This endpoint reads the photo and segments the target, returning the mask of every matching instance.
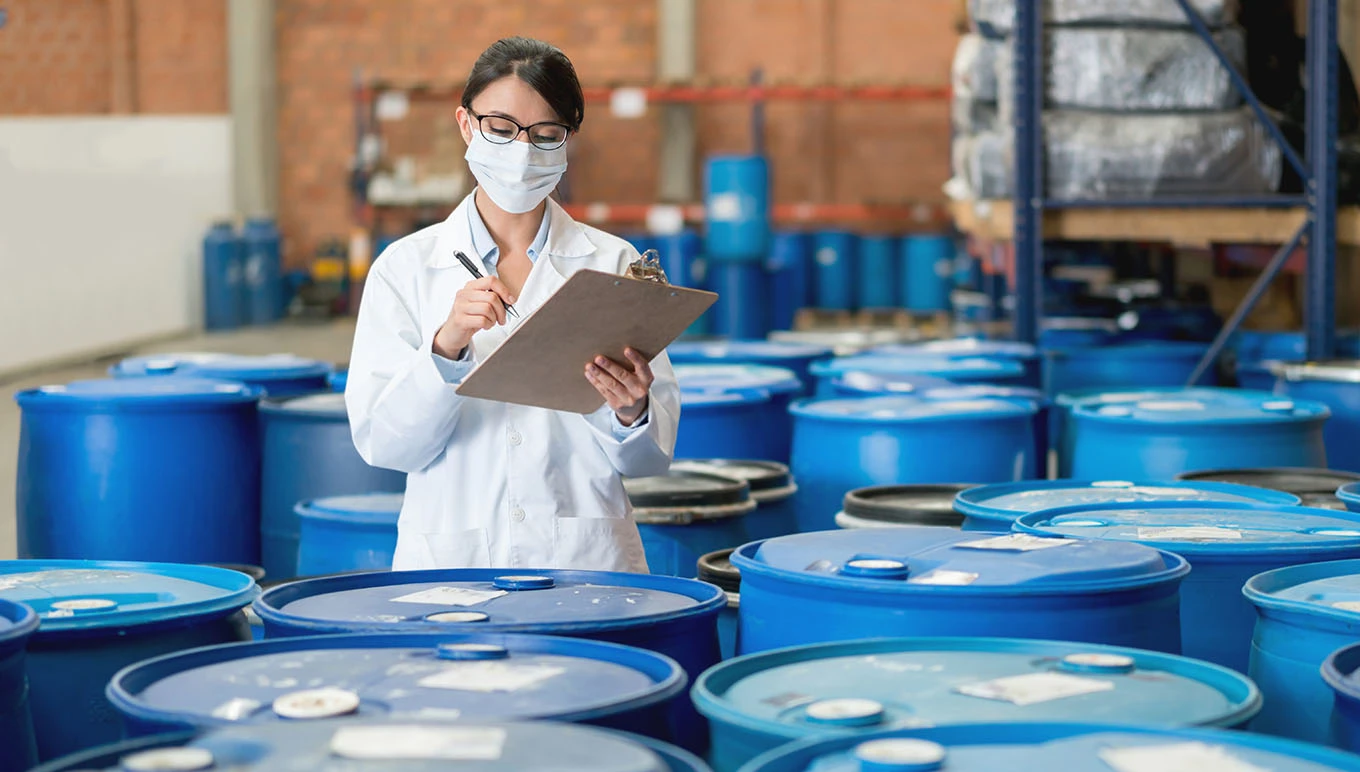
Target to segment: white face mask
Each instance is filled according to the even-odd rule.
[[[567,167],[565,146],[552,150],[543,150],[527,142],[514,141],[504,144],[496,144],[487,140],[480,131],[474,128],[472,140],[469,144],[465,157],[479,185],[497,206],[509,213],[524,213],[533,210],[556,188]]]

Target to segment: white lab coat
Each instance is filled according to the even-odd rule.
[[[461,397],[436,366],[431,347],[433,337],[448,316],[456,293],[473,278],[454,257],[455,249],[474,256],[466,207],[473,206],[471,195],[443,222],[401,239],[386,250],[372,266],[360,306],[345,396],[355,446],[369,464],[408,473],[394,564],[396,570],[465,567],[571,568],[647,572],[647,564],[621,478],[665,474],[671,461],[680,411],[679,389],[665,353],[651,363],[656,379],[651,389],[646,423],[620,441],[615,434],[612,413],[607,405],[589,416]],[[522,321],[581,268],[621,273],[638,254],[626,241],[576,222],[552,200],[548,201],[549,237],[514,305]],[[471,355],[478,362],[491,354],[518,322],[509,317],[505,326],[479,332],[472,338]]]

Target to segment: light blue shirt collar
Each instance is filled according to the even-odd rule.
[[[499,250],[493,238],[476,208],[475,201],[469,201],[467,209],[473,249],[488,267],[495,267],[499,259]],[[534,264],[546,245],[549,231],[549,212],[545,206],[541,223],[534,240],[526,252],[530,262]]]

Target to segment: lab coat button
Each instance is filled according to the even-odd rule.
[[[512,519],[517,522],[521,522],[525,519],[526,515],[523,509],[518,507],[512,510],[511,515]]]
[[[509,441],[512,445],[517,446],[521,444],[522,440],[522,436],[517,432],[512,431],[509,435]]]

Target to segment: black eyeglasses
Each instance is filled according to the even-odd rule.
[[[522,132],[527,134],[531,143],[542,150],[554,150],[564,145],[572,130],[569,126],[554,122],[539,122],[526,127],[507,117],[494,115],[479,115],[469,109],[468,113],[478,120],[480,131],[487,140],[495,144],[508,144],[516,140]]]

